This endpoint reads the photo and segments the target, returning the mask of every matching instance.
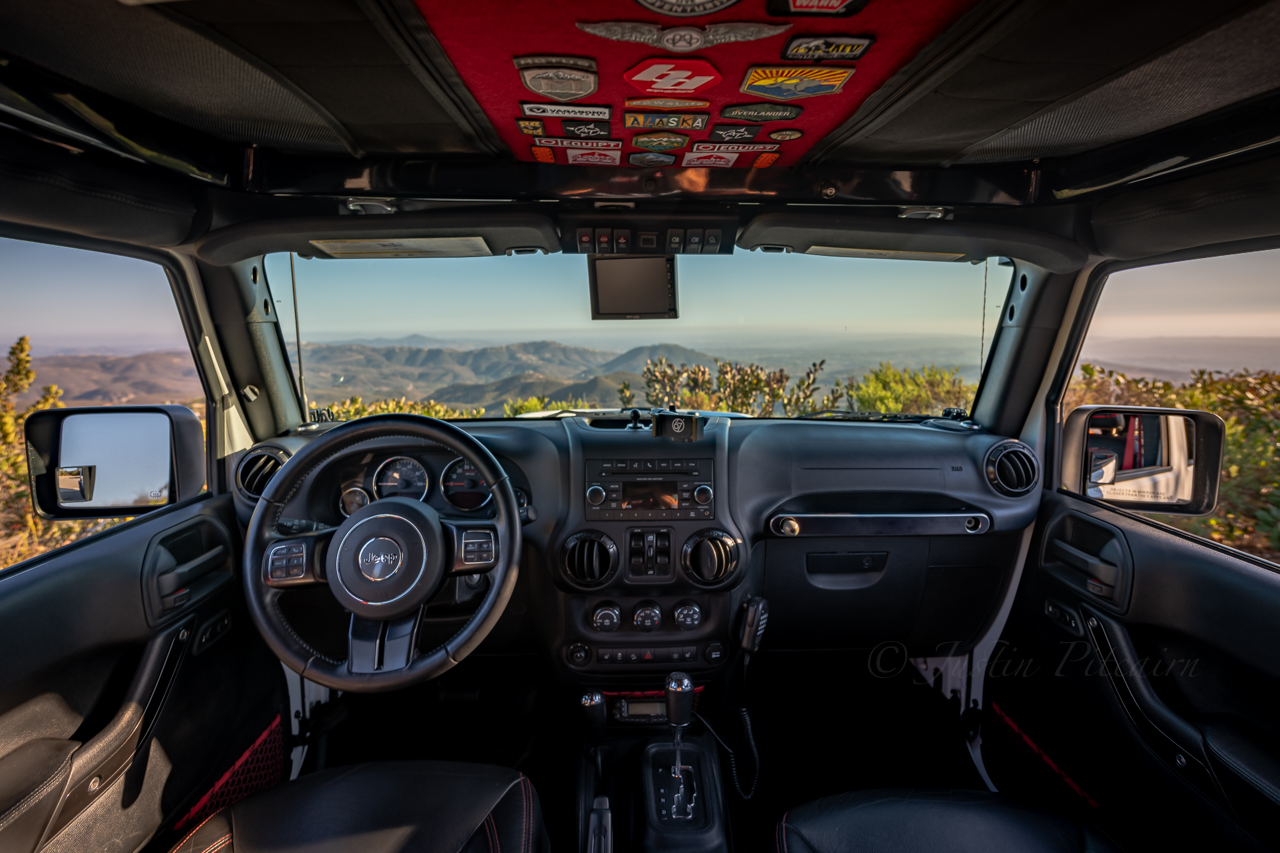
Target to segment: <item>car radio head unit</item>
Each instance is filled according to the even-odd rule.
[[[590,520],[704,520],[714,518],[714,486],[713,463],[711,459],[632,458],[628,459],[594,459],[586,461],[587,475],[585,485],[585,519]]]

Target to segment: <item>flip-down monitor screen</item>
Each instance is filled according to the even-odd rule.
[[[675,263],[675,257],[671,255],[593,255],[588,258],[592,320],[627,319],[673,319],[678,317],[678,302]]]

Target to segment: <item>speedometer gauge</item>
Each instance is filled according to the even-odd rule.
[[[412,458],[400,456],[386,460],[378,467],[373,478],[373,488],[375,496],[380,499],[394,497],[402,497],[418,500],[424,499],[428,491],[429,481],[427,472],[423,465]]]
[[[473,511],[481,508],[489,502],[492,496],[487,483],[472,463],[462,458],[457,458],[446,467],[441,476],[441,493],[447,502],[460,510]]]

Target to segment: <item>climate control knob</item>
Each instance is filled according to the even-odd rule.
[[[693,602],[683,602],[674,609],[673,617],[678,629],[685,631],[693,630],[700,626],[702,619],[702,612],[699,606]]]
[[[589,504],[593,506],[599,506],[604,502],[606,495],[605,490],[599,486],[591,486],[586,491],[586,499]]]
[[[713,489],[707,485],[700,485],[694,490],[693,495],[695,501],[700,505],[706,505],[712,502],[713,496]]]
[[[651,602],[646,602],[638,605],[634,613],[633,619],[635,627],[642,632],[651,632],[660,627],[662,619],[662,611],[658,604]]]
[[[621,624],[621,611],[616,605],[601,605],[593,612],[591,623],[594,630],[601,632],[614,632]]]

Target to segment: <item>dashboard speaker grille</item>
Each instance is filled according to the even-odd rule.
[[[986,464],[986,474],[993,488],[1004,495],[1013,496],[1025,495],[1035,487],[1038,481],[1039,467],[1037,458],[1030,448],[1019,442],[1010,441],[996,445],[988,454]]]
[[[259,499],[269,483],[289,457],[281,451],[274,452],[259,450],[247,454],[240,462],[236,470],[236,480],[239,490],[248,497],[254,500]]]
[[[566,572],[571,579],[584,586],[596,586],[606,581],[612,573],[617,564],[617,548],[611,539],[604,534],[596,531],[587,531],[575,535],[566,542],[563,552],[563,565]]]

